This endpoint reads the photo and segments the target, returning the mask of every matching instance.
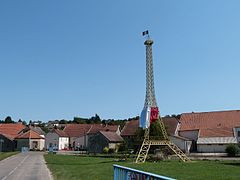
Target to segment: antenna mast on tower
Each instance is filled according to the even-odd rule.
[[[143,37],[147,35],[147,38],[144,44],[146,47],[146,93],[144,107],[141,114],[140,118],[139,125],[141,128],[145,129],[144,139],[141,147],[139,152],[137,156],[136,163],[144,163],[148,154],[151,145],[162,145],[167,146],[183,161],[189,161],[189,159],[175,144],[170,141],[168,136],[164,125],[159,113],[159,111],[156,100],[155,96],[154,83],[153,64],[152,53],[152,48],[153,40],[151,40],[149,34],[148,30],[142,33]],[[150,124],[157,121],[159,121],[161,132],[162,137],[159,141],[159,138],[154,137],[150,137]]]

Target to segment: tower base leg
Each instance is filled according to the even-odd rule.
[[[168,140],[154,140],[144,139],[144,140],[141,147],[139,152],[137,156],[136,163],[144,163],[147,157],[149,149],[150,149],[151,145],[166,146],[174,152],[179,158],[180,159],[184,162],[190,161],[190,160],[175,144]]]

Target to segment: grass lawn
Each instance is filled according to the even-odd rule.
[[[113,164],[117,164],[133,168],[166,176],[178,179],[200,179],[198,180],[207,179],[215,179],[213,180],[222,179],[235,179],[233,180],[240,179],[240,161],[197,161],[186,163],[181,162],[177,161],[166,161],[154,163],[147,162],[143,164],[136,164],[132,162],[114,162],[114,159],[110,158],[104,158],[86,157],[76,156],[58,155],[47,154],[45,157],[46,162],[52,173],[54,178],[58,180],[64,179],[65,180],[73,179],[96,180],[113,180]]]
[[[0,161],[6,158],[16,154],[20,152],[0,152]]]

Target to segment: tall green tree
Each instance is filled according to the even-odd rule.
[[[5,119],[4,123],[14,123],[14,122],[10,116],[7,116]]]

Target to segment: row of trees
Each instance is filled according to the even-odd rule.
[[[4,120],[0,120],[0,124],[5,123],[17,123],[13,120],[12,120],[11,116],[7,116]],[[26,125],[26,122],[21,120],[20,118],[17,122],[20,122]]]
[[[56,120],[53,122],[58,122],[60,124],[68,124],[72,123],[81,124],[104,124],[113,125],[118,124],[116,125],[121,125],[125,124],[126,121],[135,120],[139,118],[138,116],[132,118],[124,119],[116,119],[118,120],[112,119],[101,119],[99,115],[98,114],[94,114],[96,115],[89,118],[76,117],[75,116],[73,120],[66,120],[64,119],[60,120]],[[4,120],[0,120],[0,123],[13,123],[20,122],[26,125],[27,124],[26,121],[24,121],[20,119],[17,121],[12,120],[11,116],[7,116]],[[30,120],[29,123],[29,124],[33,124],[35,123],[39,125],[43,124],[47,124],[40,121],[34,121]]]
[[[126,119],[101,119],[99,115],[98,114],[94,114],[96,115],[89,118],[76,117],[75,116],[73,120],[64,120],[66,119],[58,120],[54,120],[56,121],[60,124],[68,124],[72,123],[81,124],[101,124],[116,125],[120,125],[122,128],[126,122],[127,121],[135,120],[139,119],[139,116],[134,117]],[[6,120],[0,120],[0,123],[17,123],[13,120],[12,120],[11,116],[8,116],[4,119]],[[45,125],[46,123],[41,122],[43,121],[34,121],[34,122],[30,120],[29,123],[29,124],[33,124],[37,122],[38,125]],[[173,117],[180,118],[180,115],[176,115],[172,114],[174,115],[167,115],[164,117]],[[28,124],[26,122],[20,119],[16,122],[20,122],[24,124],[24,125]]]
[[[73,120],[64,120],[64,119],[59,121],[59,124],[68,124],[72,123],[81,124],[97,124],[114,125],[120,125],[122,128],[126,122],[126,121],[135,120],[139,119],[139,116],[133,117],[134,118],[122,119],[116,119],[118,120],[112,119],[101,119],[99,115],[98,114],[94,114],[96,115],[89,118],[76,117],[75,116]]]

